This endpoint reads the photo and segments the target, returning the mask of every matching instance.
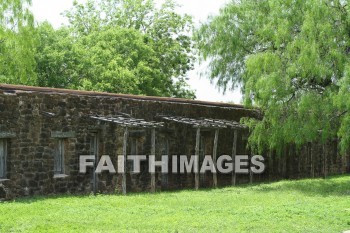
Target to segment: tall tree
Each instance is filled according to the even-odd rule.
[[[74,8],[65,13],[71,24],[65,29],[61,28],[56,35],[48,25],[41,25],[38,29],[40,42],[37,56],[39,79],[41,85],[64,86],[74,88],[125,93],[194,98],[194,92],[190,90],[186,82],[186,73],[193,68],[194,58],[192,48],[192,39],[190,35],[192,28],[192,17],[175,13],[176,6],[173,1],[168,0],[160,7],[156,7],[153,0],[115,0],[99,1],[88,0],[85,5],[74,2]],[[67,35],[67,30],[71,31]]]
[[[350,23],[348,1],[334,0],[265,0],[259,1],[249,0],[231,1],[223,8],[218,16],[212,17],[197,31],[195,36],[202,59],[210,61],[210,78],[217,81],[217,85],[223,89],[241,86],[244,97],[244,101],[247,106],[257,105],[262,111],[263,115],[261,120],[251,119],[246,120],[252,131],[250,142],[254,150],[262,150],[268,148],[279,148],[288,143],[294,143],[301,145],[306,142],[316,140],[324,141],[339,136],[342,140],[342,149],[347,149],[350,144],[350,83],[349,79]]]
[[[37,85],[59,88],[65,88],[78,89],[80,85],[81,71],[87,66],[84,60],[84,51],[80,50],[78,44],[73,39],[71,35],[71,30],[65,27],[60,28],[56,30],[47,22],[44,22],[36,27],[36,35],[37,39],[35,59],[36,59]]]
[[[30,0],[1,0],[0,3],[0,82],[19,84],[36,84],[34,52],[35,53],[34,47],[33,26],[33,17],[29,9],[31,2]]]

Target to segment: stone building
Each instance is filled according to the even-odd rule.
[[[191,155],[198,154],[200,160],[207,154],[215,156],[224,155],[232,156],[249,153],[246,149],[248,130],[238,123],[242,117],[258,117],[258,112],[238,105],[169,98],[138,96],[57,89],[1,84],[0,89],[0,199],[7,199],[30,195],[45,195],[63,193],[81,193],[100,192],[104,193],[154,191],[231,185],[233,183],[245,183],[252,179],[252,175],[244,174],[235,176],[228,174],[162,174],[158,171],[154,174],[148,173],[148,161],[141,161],[141,173],[135,174],[130,172],[132,164],[125,163],[126,170],[125,174],[112,174],[105,172],[96,175],[91,167],[86,174],[79,173],[79,155],[95,155],[97,159],[104,155],[110,155],[113,163],[117,163],[117,155],[131,154],[150,155]],[[315,144],[307,145],[299,151],[291,146],[283,157],[275,156],[271,153],[265,153],[267,169],[263,174],[254,177],[255,181],[273,180],[283,178],[297,178],[313,176],[320,176],[326,172],[330,174],[349,172],[349,156],[339,155],[336,143],[330,142],[327,150],[316,153],[319,146]]]

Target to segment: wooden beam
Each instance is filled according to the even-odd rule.
[[[128,135],[128,127],[125,127],[124,130],[123,147],[124,166],[124,170],[122,174],[122,191],[124,195],[125,195],[127,191],[126,188],[126,171],[127,165],[126,167],[127,155],[127,151]]]
[[[217,153],[218,139],[219,133],[219,129],[216,129],[215,132],[214,142],[213,149],[213,159],[215,172],[213,172],[213,185],[215,189],[217,186],[217,176],[216,169]]]
[[[7,178],[6,173],[6,159],[7,155],[6,150],[6,139],[0,139],[0,179],[4,179]]]
[[[327,177],[327,144],[325,144],[327,143],[323,144],[323,178],[326,179]]]
[[[151,133],[151,155],[154,155],[154,157],[156,153],[155,152],[155,147],[156,139],[155,132],[156,132],[155,128],[152,128]],[[156,190],[156,179],[155,172],[151,174],[151,191],[153,194]]]
[[[251,167],[252,165],[251,160],[253,156],[252,153],[250,153],[249,158],[249,164],[248,162],[249,166],[249,183],[252,184],[253,182],[253,173]]]
[[[300,179],[301,177],[301,156],[302,150],[299,149],[298,152],[296,152],[297,157],[298,161],[298,173],[297,178]]]
[[[91,142],[93,146],[93,151],[91,151],[95,157],[94,163],[93,176],[93,192],[95,196],[97,194],[98,184],[98,177],[95,171],[97,166],[97,162],[99,157],[98,155],[99,151],[99,133],[97,132],[92,134],[92,142]]]
[[[236,185],[236,180],[235,163],[235,159],[237,152],[237,141],[238,133],[236,128],[234,131],[233,143],[232,150],[232,161],[233,165],[232,178],[232,185]]]
[[[267,166],[268,172],[268,181],[271,182],[272,180],[273,162],[273,153],[270,148],[267,153],[268,155],[268,168]]]
[[[200,142],[200,128],[199,126],[196,130],[196,138],[195,155],[195,166],[197,166],[197,170],[195,172],[195,189],[198,190],[199,188],[199,169],[200,171],[199,164],[199,158]]]
[[[287,143],[284,147],[283,163],[282,170],[283,178],[286,179],[287,177],[287,161],[289,150],[289,146]]]
[[[310,157],[310,169],[311,177],[314,178],[314,173],[315,175],[314,170],[314,165],[313,150],[313,144],[311,143],[307,144],[309,145]]]

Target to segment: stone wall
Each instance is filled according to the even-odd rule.
[[[194,118],[203,117],[238,121],[243,117],[256,117],[257,112],[237,106],[210,105],[200,102],[172,101],[168,99],[155,98],[151,99],[117,95],[92,95],[58,91],[41,91],[37,88],[33,90],[0,90],[0,138],[7,143],[6,177],[0,178],[0,199],[7,199],[30,195],[45,195],[61,193],[90,193],[93,189],[93,174],[90,168],[87,174],[79,174],[79,155],[88,155],[98,150],[98,155],[110,155],[116,166],[116,156],[122,154],[123,128],[111,123],[104,124],[90,118],[89,115],[112,116],[122,112],[136,118],[140,118],[150,121],[158,121],[157,115],[184,116]],[[157,156],[167,151],[171,155],[194,155],[196,131],[193,127],[176,123],[166,123],[166,127],[157,130]],[[293,156],[291,151],[288,162],[274,161],[267,156],[268,170],[263,174],[253,179],[262,181],[270,179],[306,177],[310,175],[306,166],[311,163],[306,156]],[[156,177],[157,190],[165,190],[189,188],[194,188],[194,175],[190,174],[184,175],[171,174],[164,176],[158,173]],[[150,137],[150,130],[142,130],[136,129],[131,131],[128,143],[128,155],[136,151],[140,154],[150,154],[151,146]],[[150,175],[148,171],[148,161],[141,163],[142,172],[138,174],[127,173],[127,188],[128,192],[150,191]],[[103,173],[97,176],[97,188],[99,192],[106,193],[121,192],[121,175]],[[327,168],[329,174],[342,173],[349,170],[349,157],[341,157],[337,152],[329,150],[328,161],[333,161]],[[231,129],[220,130],[218,149],[218,155],[231,154],[233,133]],[[55,175],[55,162],[54,155],[60,142],[64,155],[64,175]],[[214,132],[210,131],[202,132],[203,149],[205,154],[212,154]],[[239,132],[238,139],[238,154],[246,154],[245,144],[247,132]],[[231,175],[218,175],[218,186],[231,185]],[[206,174],[201,177],[201,187],[212,187],[212,174]],[[318,153],[314,152],[314,175],[319,175]],[[241,175],[237,177],[237,183],[244,183],[249,181],[249,176]],[[97,148],[92,148],[96,145],[92,142],[97,142]],[[299,165],[295,167],[296,160]]]

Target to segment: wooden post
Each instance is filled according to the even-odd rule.
[[[155,128],[152,128],[151,133],[151,155],[155,156],[155,140],[156,142],[155,134],[155,130],[156,132]],[[156,190],[156,179],[155,172],[151,174],[151,191],[153,194]]]
[[[302,149],[299,149],[298,152],[298,157],[297,155],[298,163],[298,171],[297,178],[300,179],[301,177],[301,160],[300,162],[301,158]]]
[[[311,173],[311,177],[314,178],[314,166],[313,151],[313,147],[312,143],[309,143],[310,155],[310,165]]]
[[[271,171],[272,169],[270,168],[274,166],[271,166],[272,158],[272,154],[271,150],[268,150],[267,154],[268,158],[268,168],[267,166],[268,172],[268,181],[271,182],[271,174],[272,176]]]
[[[95,157],[94,163],[93,166],[94,166],[93,173],[93,192],[95,196],[97,192],[97,190],[98,177],[95,171],[97,166],[98,157],[99,149],[99,144],[98,146],[99,140],[99,134],[98,132],[93,134],[92,142],[91,142],[93,147],[92,150],[93,148],[92,152]]]
[[[325,180],[327,176],[327,153],[326,149],[327,147],[325,143],[323,146],[323,175]]]
[[[7,156],[6,147],[6,139],[0,139],[0,179],[2,178],[6,178],[6,154]]]
[[[232,178],[232,185],[236,185],[236,180],[235,163],[235,159],[237,152],[237,139],[238,133],[236,128],[234,131],[233,143],[232,152],[232,161],[233,165]]]
[[[213,149],[213,157],[214,169],[215,171],[213,173],[213,185],[215,189],[217,186],[217,176],[216,169],[217,153],[218,138],[219,134],[219,129],[216,129],[215,132],[214,142]]]
[[[124,170],[122,174],[122,191],[125,196],[126,193],[126,171],[127,165],[126,167],[127,155],[127,151],[128,135],[128,127],[125,127],[124,130],[123,147],[124,164]]]
[[[199,164],[199,158],[200,142],[200,127],[198,127],[196,131],[196,138],[195,155],[195,166],[197,166],[197,170],[195,172],[195,189],[198,190],[199,188],[199,169],[200,171]]]
[[[283,179],[286,179],[287,177],[287,165],[288,149],[288,144],[284,146],[284,150],[283,161],[283,165],[282,169]]]
[[[251,167],[252,163],[251,162],[252,157],[253,157],[252,153],[250,153],[249,158],[249,177],[250,175],[249,179],[249,183],[252,184],[253,182],[253,173]]]

